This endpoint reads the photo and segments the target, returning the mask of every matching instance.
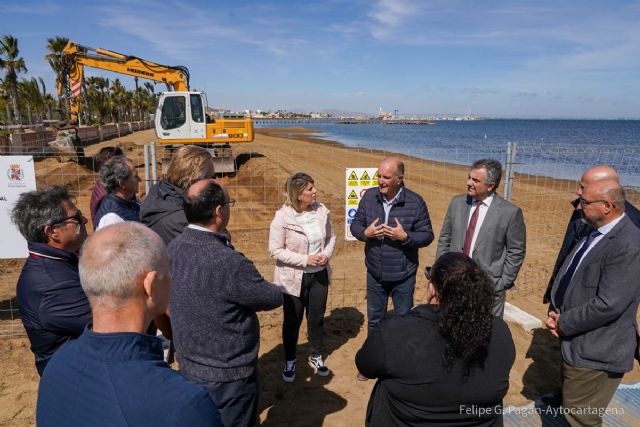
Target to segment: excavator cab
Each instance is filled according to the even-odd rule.
[[[191,139],[200,139],[205,140],[206,134],[205,108],[201,93],[193,92],[166,92],[161,94],[156,113],[156,119],[155,127],[158,138],[162,140],[177,140],[172,142],[180,143],[180,140]]]
[[[229,142],[248,142],[253,140],[253,125],[251,120],[243,117],[237,118],[212,118],[206,114],[206,98],[203,92],[163,92],[160,97],[156,111],[155,120],[155,130],[161,144],[167,146],[165,152],[173,152],[180,144],[195,144],[205,147],[212,155],[216,173],[234,174],[236,170],[235,160]]]

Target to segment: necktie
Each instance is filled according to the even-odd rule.
[[[570,265],[561,279],[558,288],[556,292],[554,306],[559,309],[563,303],[563,299],[569,284],[584,254],[595,238],[600,234],[598,230],[594,229],[587,236],[581,248],[577,251],[572,260]]]
[[[480,206],[483,202],[476,202],[476,208],[471,216],[469,224],[466,232],[465,241],[463,249],[463,253],[468,256],[470,256],[470,251],[471,245],[475,231],[476,226],[479,215]]]

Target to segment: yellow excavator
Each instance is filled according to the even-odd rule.
[[[161,145],[169,145],[173,149],[182,144],[195,144],[205,146],[212,154],[217,173],[235,173],[235,163],[229,142],[253,142],[253,121],[248,118],[213,117],[207,114],[207,98],[204,92],[190,90],[188,69],[183,66],[172,66],[162,65],[136,57],[99,48],[95,49],[69,41],[61,54],[62,67],[58,85],[58,95],[70,97],[70,124],[77,127],[80,102],[80,96],[85,66],[164,83],[168,90],[159,94],[155,117],[155,131]]]

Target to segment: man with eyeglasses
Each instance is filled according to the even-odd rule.
[[[70,339],[77,338],[87,324],[91,322],[91,311],[89,303],[80,285],[78,269],[78,251],[87,237],[86,224],[87,220],[75,205],[72,197],[63,186],[54,186],[44,190],[27,192],[21,195],[12,210],[12,220],[28,243],[29,256],[24,265],[16,287],[16,292],[21,318],[31,344],[31,349],[35,356],[36,369],[41,376],[49,360],[58,348]]]
[[[588,183],[581,182],[579,201],[581,215],[590,230],[574,247],[565,259],[557,274],[550,293],[550,303],[546,325],[553,335],[560,338],[563,363],[562,384],[562,405],[568,426],[602,426],[602,417],[624,374],[632,369],[638,343],[636,317],[640,299],[640,231],[625,213],[625,195],[620,183],[612,178]]]
[[[560,251],[559,251],[556,262],[545,293],[542,302],[546,304],[550,302],[550,292],[559,270],[568,255],[579,241],[589,234],[592,228],[582,217],[583,204],[579,203],[585,186],[601,181],[612,180],[619,183],[619,176],[616,170],[610,166],[602,165],[597,165],[586,170],[581,177],[580,182],[576,190],[577,198],[571,202],[574,209],[570,218]],[[624,205],[625,213],[636,226],[640,229],[640,211],[625,199]]]
[[[250,260],[233,248],[227,230],[230,217],[230,208],[235,202],[224,188],[211,178],[193,183],[185,193],[184,212],[189,224],[179,236],[172,240],[168,247],[171,261],[172,290],[169,307],[177,358],[182,374],[189,380],[204,386],[218,409],[224,426],[255,426],[258,413],[258,377],[257,366],[260,337],[260,326],[256,312],[275,309],[283,304],[281,289],[264,279]]]

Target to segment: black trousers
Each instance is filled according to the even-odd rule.
[[[189,375],[182,371],[183,377],[192,382],[202,385],[207,391],[211,399],[219,411],[223,426],[244,427],[254,427],[257,425],[258,415],[259,385],[257,372],[255,372],[247,378],[228,382],[213,382],[203,381]]]
[[[322,355],[323,328],[328,292],[328,275],[327,268],[315,273],[303,273],[300,297],[287,294],[283,294],[283,301],[284,321],[282,331],[285,355],[285,360],[292,360],[296,358],[296,350],[301,322],[306,308],[310,355],[315,356]]]

